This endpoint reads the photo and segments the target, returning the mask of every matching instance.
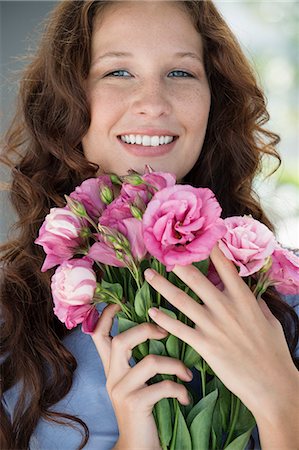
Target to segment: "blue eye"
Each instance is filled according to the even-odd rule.
[[[188,77],[195,78],[191,74],[185,71],[179,70],[175,70],[171,72],[170,72],[169,76],[172,77],[174,77],[170,74],[177,74],[173,76],[176,78],[177,77]]]
[[[130,75],[128,76],[131,76],[128,71],[121,69],[122,70],[117,70],[109,73],[105,76],[108,77],[108,76],[115,77],[128,77],[127,75],[125,76],[122,74],[126,73]]]

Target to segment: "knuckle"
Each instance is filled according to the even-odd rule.
[[[145,334],[148,335],[152,334],[153,330],[153,325],[149,323],[144,323],[140,325],[140,327]]]
[[[165,389],[165,391],[169,392],[173,391],[174,385],[176,383],[170,380],[164,380],[160,383],[163,385],[163,389]]]
[[[158,355],[150,354],[146,356],[145,356],[144,360],[146,364],[147,364],[153,368],[156,368],[158,364],[159,359]]]
[[[120,348],[124,346],[125,337],[124,337],[122,333],[121,333],[113,337],[111,344],[113,349],[117,348]]]
[[[186,295],[178,288],[177,288],[174,295],[173,296],[173,302],[180,310],[180,307],[183,307],[186,301]]]

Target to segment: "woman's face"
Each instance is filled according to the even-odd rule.
[[[92,42],[92,61],[86,87],[91,110],[91,124],[82,141],[85,155],[89,161],[99,164],[102,171],[125,175],[130,168],[142,173],[146,164],[150,165],[156,171],[169,171],[176,174],[178,180],[185,176],[196,162],[202,147],[206,130],[210,106],[210,91],[204,68],[202,41],[186,12],[174,2],[156,1],[112,2],[101,16],[101,20],[95,20]]]

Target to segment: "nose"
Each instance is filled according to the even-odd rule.
[[[170,114],[171,110],[171,105],[167,90],[162,81],[156,80],[152,80],[143,83],[137,87],[134,96],[132,103],[132,112],[137,115],[145,115],[153,118],[162,116]]]

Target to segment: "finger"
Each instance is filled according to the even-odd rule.
[[[134,390],[139,389],[145,386],[148,380],[158,374],[164,374],[175,375],[185,382],[189,382],[192,380],[193,376],[192,372],[185,366],[183,362],[174,358],[167,356],[156,355],[150,354],[142,359],[141,361],[132,368],[122,380],[123,385],[126,392],[129,393]]]
[[[194,347],[195,343],[197,343],[198,339],[198,335],[199,331],[192,328],[178,320],[171,317],[167,314],[156,308],[151,308],[147,311],[149,315],[158,325],[188,344]],[[195,317],[191,320],[198,320]]]
[[[121,310],[121,308],[119,305],[111,304],[106,306],[100,316],[96,327],[94,331],[91,336],[99,354],[103,364],[106,376],[106,378],[108,373],[110,364],[111,348],[111,343],[112,339],[110,333],[113,323],[114,317],[117,312]]]
[[[132,355],[133,348],[149,339],[161,339],[167,336],[167,331],[161,329],[154,324],[150,323],[142,323],[119,334],[112,339],[111,347],[110,366],[109,374],[111,383],[114,384],[118,382],[130,368],[129,361]]]
[[[174,306],[182,312],[194,322],[194,318],[198,318],[203,317],[203,310],[202,306],[198,304],[195,300],[190,297],[180,289],[172,284],[162,276],[152,269],[148,269],[144,272],[145,278],[150,285],[160,293]]]
[[[186,266],[176,265],[173,270],[174,273],[188,286],[193,290],[206,305],[213,303],[215,303],[215,299],[222,297],[221,292],[213,283],[200,272],[201,271],[191,264]]]
[[[217,244],[213,249],[210,256],[211,260],[213,263],[219,276],[221,279],[225,287],[225,290],[229,292],[236,292],[239,294],[244,291],[248,291],[249,289],[240,276],[233,262],[226,258],[226,257],[219,248]]]
[[[169,380],[165,380],[145,387],[139,390],[134,396],[137,404],[140,405],[141,402],[149,412],[151,412],[155,404],[159,401],[164,398],[176,398],[182,404],[187,406],[190,402],[189,395],[186,387],[173,381]]]

